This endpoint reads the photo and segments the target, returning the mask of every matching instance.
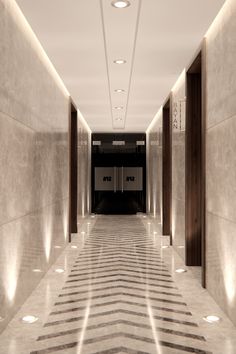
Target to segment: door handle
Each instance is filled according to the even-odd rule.
[[[122,183],[121,188],[122,194],[124,190],[124,186],[123,175],[124,177],[123,170],[123,165],[121,168],[121,172],[122,174],[121,179]]]
[[[114,184],[113,189],[114,187],[114,193],[116,193],[117,183],[116,166],[115,168],[114,166]]]

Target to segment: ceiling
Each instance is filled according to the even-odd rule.
[[[123,9],[117,9],[111,6],[111,0],[16,0],[65,84],[72,97],[93,132],[140,132],[145,131],[169,93],[173,85],[185,66],[189,64],[205,33],[225,1],[217,0],[130,0],[131,6]],[[114,59],[125,59],[126,63],[122,65],[115,64]],[[114,89],[123,89],[126,91],[118,94]],[[114,107],[124,107],[119,110]]]

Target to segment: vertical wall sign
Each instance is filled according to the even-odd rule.
[[[173,130],[176,131],[184,131],[185,129],[185,123],[186,105],[186,99],[185,97],[183,98],[178,100],[173,103]]]

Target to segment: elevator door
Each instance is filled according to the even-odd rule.
[[[94,203],[95,207],[94,210],[96,213],[107,214],[134,214],[142,210],[142,206],[143,180],[143,167],[115,167],[95,167],[94,176],[94,193],[95,199]]]

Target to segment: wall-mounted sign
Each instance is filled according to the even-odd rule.
[[[100,146],[101,145],[101,141],[94,141],[92,142],[93,146]]]
[[[112,145],[121,146],[121,145],[125,145],[125,141],[124,141],[114,140],[116,141],[112,141]]]
[[[184,131],[185,129],[185,125],[186,107],[186,98],[182,98],[184,99],[180,99],[174,102],[173,103],[173,110],[172,119],[173,119],[172,123],[173,131]]]
[[[144,146],[145,145],[145,141],[136,141],[136,145],[140,146]]]

